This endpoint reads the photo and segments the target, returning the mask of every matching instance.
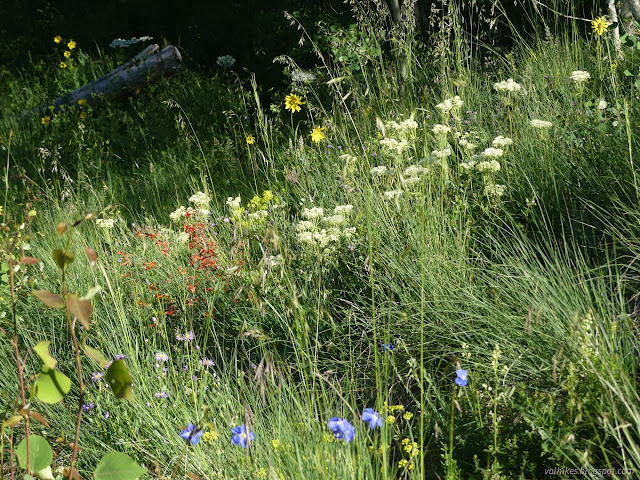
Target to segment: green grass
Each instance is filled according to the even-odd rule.
[[[324,83],[284,84],[278,92],[264,92],[245,73],[184,71],[177,78],[162,80],[135,99],[88,110],[86,119],[71,111],[53,116],[49,125],[21,113],[111,70],[121,59],[79,53],[74,68],[59,70],[55,61],[30,61],[21,76],[3,72],[0,131],[5,169],[3,273],[24,254],[42,261],[15,271],[15,323],[21,354],[41,340],[52,340],[50,352],[75,385],[64,402],[46,406],[35,399],[31,408],[45,416],[50,427],[32,421],[29,427],[59,449],[56,467],[69,465],[79,395],[74,353],[64,311],[46,308],[28,293],[36,289],[62,292],[61,274],[50,252],[64,247],[68,234],[56,236],[58,222],[71,224],[89,212],[114,221],[112,228],[85,220],[74,229],[70,244],[77,258],[65,271],[65,288],[80,295],[98,284],[87,341],[109,359],[122,354],[133,378],[133,401],[115,400],[104,378],[94,383],[89,377],[102,368],[84,356],[85,403],[95,404],[83,417],[77,468],[88,478],[104,453],[121,450],[148,468],[150,476],[186,478],[188,472],[206,478],[545,478],[548,467],[640,469],[637,300],[639,243],[634,125],[640,120],[638,91],[622,72],[637,60],[634,52],[612,64],[609,37],[584,36],[580,26],[556,17],[566,30],[525,42],[520,38],[509,53],[492,50],[467,28],[452,5],[453,20],[424,46],[404,23],[391,29],[397,44],[380,43],[342,64],[336,54],[351,47],[338,43],[318,61]],[[0,404],[8,419],[19,391],[11,341],[15,327],[9,280],[2,282],[0,325],[9,335],[1,340]],[[493,174],[461,167],[460,162],[483,161],[465,149],[461,137],[484,151],[499,134],[512,139]],[[353,442],[336,440],[326,424],[331,417],[347,418],[357,429]],[[248,423],[257,436],[246,451],[230,442],[232,427]],[[205,426],[206,438],[188,449],[178,434],[189,423]],[[372,431],[359,417],[368,406],[383,414],[385,425]],[[522,86],[522,92],[507,98],[492,87],[510,77]],[[354,206],[342,219],[313,220],[313,207],[322,207],[325,219],[340,205]],[[435,106],[458,94],[464,103],[453,119]],[[282,99],[294,91],[305,101],[301,113],[285,112]],[[568,77],[573,70],[589,70],[591,77],[581,93]],[[24,377],[32,384],[41,361],[31,352]],[[389,19],[368,17],[360,11],[361,30],[366,32]],[[468,370],[469,386],[454,387],[455,370]],[[82,251],[86,245],[96,249],[99,263],[92,267]],[[446,139],[431,132],[435,124],[450,125]],[[531,119],[552,121],[550,130],[533,129]],[[315,144],[309,135],[321,125],[327,137]],[[406,142],[400,150],[386,149],[381,139]],[[485,193],[486,186],[505,185],[502,197]],[[199,207],[189,198],[200,190],[209,198]],[[441,161],[431,155],[448,145],[452,154]],[[383,163],[390,171],[378,177],[369,171]],[[169,218],[182,205],[194,213]],[[490,59],[485,70],[478,67],[483,51]],[[633,478],[620,475],[593,474],[593,478]],[[13,440],[23,439],[24,426],[17,426]],[[410,118],[418,127],[393,127]],[[154,359],[157,352],[167,353],[167,363]],[[175,340],[193,331],[193,341]],[[25,222],[22,212],[37,211]]]

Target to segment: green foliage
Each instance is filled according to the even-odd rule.
[[[50,466],[53,460],[53,452],[46,439],[38,435],[29,435],[29,471],[34,472],[40,472]],[[27,439],[25,438],[16,446],[15,453],[18,461],[21,468],[26,469],[27,465]]]
[[[94,477],[98,480],[135,480],[147,471],[139,465],[127,455],[119,452],[114,452],[108,454],[103,457],[94,472]]]
[[[133,395],[132,386],[132,380],[125,363],[123,360],[116,360],[108,369],[105,377],[116,398],[131,400]]]

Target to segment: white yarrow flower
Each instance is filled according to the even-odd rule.
[[[499,162],[495,160],[487,161],[480,162],[476,164],[476,170],[483,174],[490,173],[494,173],[498,172],[501,168]]]
[[[186,208],[183,206],[181,206],[169,215],[170,219],[174,221],[177,221],[184,216],[186,212]]]
[[[516,82],[510,77],[508,80],[495,83],[493,87],[497,92],[502,93],[516,93],[522,91],[522,86]]]
[[[513,144],[513,140],[507,137],[501,136],[502,135],[495,137],[493,141],[492,142],[492,146],[498,148],[503,148],[509,146]]]
[[[486,185],[484,191],[485,195],[490,196],[499,197],[503,196],[504,193],[506,189],[506,185],[494,184],[488,184],[490,185]]]
[[[432,132],[436,135],[446,135],[451,132],[451,128],[447,125],[435,124],[432,129]]]
[[[389,169],[385,166],[378,166],[370,169],[370,174],[375,177],[386,175],[389,171]]]
[[[482,153],[483,158],[498,158],[502,157],[504,152],[502,149],[489,147],[490,148],[486,148]]]
[[[583,83],[587,81],[591,78],[590,73],[586,71],[576,70],[578,71],[573,71],[570,76],[570,79],[576,83]]]
[[[229,55],[223,55],[225,56],[220,56],[218,57],[216,62],[220,67],[229,69],[233,67],[236,62],[235,58]]]
[[[384,195],[387,200],[392,200],[400,196],[403,192],[402,190],[390,190],[392,191],[388,191],[384,192]]]
[[[545,129],[550,128],[553,126],[552,122],[538,119],[532,119],[530,122],[530,126],[534,128]]]
[[[310,209],[306,208],[305,208],[302,213],[302,217],[309,219],[317,219],[323,216],[324,212],[323,208],[319,207],[314,207]]]

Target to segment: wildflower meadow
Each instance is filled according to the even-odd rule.
[[[391,2],[349,1],[312,19],[303,6],[264,19],[267,31],[295,33],[260,75],[255,65],[231,50],[217,52],[206,65],[194,63],[197,53],[180,44],[207,34],[194,23],[173,39],[153,31],[109,32],[110,41],[91,43],[54,15],[39,51],[0,68],[0,148],[2,187],[0,210],[0,470],[3,480],[265,479],[442,479],[638,478],[640,470],[640,135],[640,26],[632,11],[597,1],[483,1]],[[176,45],[182,56],[180,69],[114,101],[91,95],[54,107],[51,103],[112,71],[151,44]]]

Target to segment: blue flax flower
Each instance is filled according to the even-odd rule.
[[[370,428],[373,429],[377,427],[381,427],[383,424],[383,420],[380,416],[378,412],[374,411],[373,408],[366,408],[363,413],[361,419],[366,422],[369,422]]]
[[[234,427],[232,430],[232,443],[235,445],[239,445],[243,448],[247,448],[247,438],[250,442],[255,440],[255,432],[249,432],[248,436],[244,423],[243,425]]]
[[[458,369],[457,371],[456,369],[456,377],[455,382],[457,385],[462,387],[467,386],[468,382],[468,377],[467,370],[462,369]]]
[[[195,445],[195,444],[199,443],[200,439],[204,434],[203,430],[196,430],[196,428],[193,424],[189,423],[185,430],[180,433],[180,437],[181,437],[185,440],[190,442]]]
[[[382,349],[383,353],[387,352],[388,351],[392,351],[394,347],[395,346],[391,343],[387,344],[382,344]]]
[[[356,431],[354,426],[349,422],[345,419],[334,417],[329,420],[328,425],[330,429],[334,434],[335,438],[340,439],[344,439],[348,443],[352,441],[355,436]]]

